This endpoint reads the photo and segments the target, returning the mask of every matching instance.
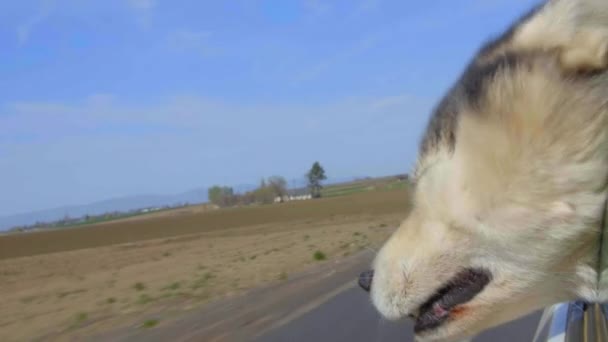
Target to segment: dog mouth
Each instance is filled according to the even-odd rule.
[[[423,333],[437,328],[463,311],[462,305],[470,301],[484,289],[491,280],[491,274],[487,270],[479,269],[465,269],[454,276],[445,286],[441,288],[419,307],[418,311],[418,315],[412,315],[415,320],[414,332],[417,334]]]

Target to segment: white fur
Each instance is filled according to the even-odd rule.
[[[413,208],[409,216],[379,252],[374,263],[375,274],[371,292],[373,303],[384,316],[394,320],[414,312],[430,296],[463,268],[480,267],[490,270],[493,278],[489,285],[471,301],[463,305],[465,312],[437,329],[416,337],[420,341],[455,341],[555,303],[580,298],[592,301],[608,299],[608,290],[599,288],[597,271],[600,222],[607,194],[608,166],[608,76],[604,75],[586,84],[568,81],[563,75],[572,71],[606,68],[608,40],[608,0],[554,0],[518,28],[512,38],[482,59],[489,60],[494,55],[527,51],[543,52],[532,60],[530,70],[497,75],[481,108],[462,107],[456,131],[456,145],[452,152],[445,142],[419,158],[414,175],[416,183]]]

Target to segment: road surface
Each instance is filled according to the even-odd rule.
[[[383,342],[400,342],[413,341],[413,324],[410,320],[394,323],[381,319],[369,302],[364,292],[356,288],[352,288],[338,295],[313,311],[290,323],[260,337],[255,341],[264,342],[279,342],[292,341],[296,342],[313,341]],[[536,313],[515,322],[489,331],[475,338],[472,342],[495,342],[532,341],[541,313]]]
[[[283,282],[252,291],[240,297],[217,301],[185,316],[171,319],[162,316],[161,324],[151,330],[138,327],[124,327],[89,339],[95,341],[181,341],[200,341],[217,342],[222,341],[291,342],[370,342],[413,341],[413,326],[410,321],[390,322],[383,320],[371,304],[367,293],[357,287],[356,278],[361,271],[366,269],[373,257],[371,253],[363,251],[357,255],[340,261],[328,262]],[[540,313],[536,313],[517,321],[486,332],[475,338],[474,342],[531,341],[538,324]]]

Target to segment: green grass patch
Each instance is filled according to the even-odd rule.
[[[313,259],[317,261],[327,260],[327,256],[321,251],[316,251],[313,255]]]
[[[197,289],[205,287],[209,284],[210,280],[214,278],[213,274],[209,272],[206,272],[206,273],[196,279],[193,283],[191,287],[193,289]]]
[[[166,286],[167,287],[162,288],[163,291],[174,291],[179,289],[181,285],[180,282],[175,282],[171,284]]]
[[[67,296],[82,293],[83,293],[88,291],[85,289],[76,289],[78,290],[74,290],[61,292],[57,294],[57,298],[63,298]]]
[[[84,312],[78,312],[74,317],[74,321],[69,327],[69,329],[76,329],[81,326],[82,326],[84,322],[88,320],[89,316],[88,317],[88,313]]]
[[[137,302],[138,304],[143,305],[147,304],[154,301],[154,298],[146,294],[141,294],[138,299]]]
[[[75,319],[76,323],[80,323],[87,320],[88,318],[88,313],[84,312],[77,313]]]
[[[133,287],[136,291],[142,291],[146,289],[145,283],[144,285],[142,282],[138,282],[134,284]]]
[[[344,196],[363,192],[372,190],[373,188],[368,185],[362,184],[357,185],[337,187],[329,187],[324,189],[321,193],[322,197],[331,197]]]
[[[158,325],[159,324],[159,320],[155,319],[148,319],[150,320],[146,320],[142,325],[143,328],[152,328]]]
[[[397,182],[392,182],[386,185],[385,188],[387,190],[391,190],[404,189],[409,188],[410,184],[409,182],[405,181],[395,181]]]

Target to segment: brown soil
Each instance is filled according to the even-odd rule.
[[[405,216],[408,208],[406,192],[401,190],[372,192],[350,196],[259,207],[197,212],[181,215],[157,215],[151,218],[108,223],[80,228],[0,237],[0,291],[2,298],[0,309],[0,341],[12,341],[80,338],[122,325],[145,324],[141,320],[150,312],[163,312],[176,315],[201,306],[212,299],[229,297],[268,283],[285,281],[292,275],[322,263],[344,257],[365,248],[377,248]]]

